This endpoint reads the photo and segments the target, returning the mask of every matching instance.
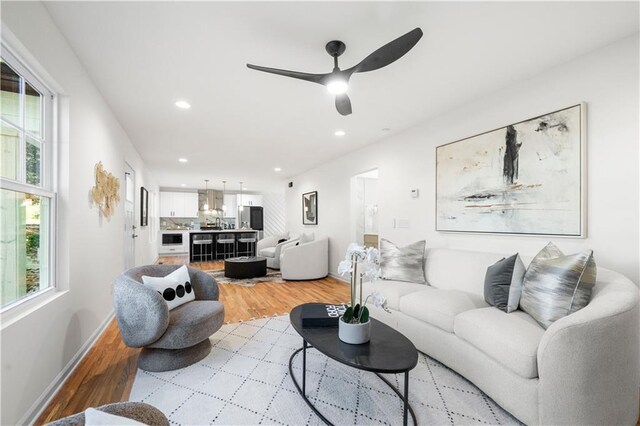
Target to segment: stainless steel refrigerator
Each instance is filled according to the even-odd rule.
[[[258,231],[258,238],[259,240],[263,238],[264,225],[263,220],[263,208],[254,206],[246,206],[242,208],[238,225],[239,229],[246,225],[250,228]]]

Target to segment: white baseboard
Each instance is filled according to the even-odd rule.
[[[114,317],[114,312],[112,311],[105,320],[79,350],[34,403],[17,424],[26,425],[33,425],[46,408],[75,369],[96,341],[101,335]]]
[[[337,275],[333,273],[329,273],[329,276],[335,279],[343,282],[347,284],[351,284],[349,283],[351,282],[344,277],[343,276]]]

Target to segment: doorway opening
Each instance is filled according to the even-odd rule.
[[[136,233],[135,216],[135,173],[133,169],[129,164],[125,163],[124,205],[125,215],[124,244],[124,261],[125,271],[135,266],[135,238],[137,237]]]
[[[351,192],[352,218],[352,233],[356,243],[368,247],[373,247],[378,248],[378,177],[379,179],[378,169],[374,169],[369,171],[355,175],[352,179]]]

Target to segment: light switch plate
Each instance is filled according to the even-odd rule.
[[[419,196],[419,189],[412,189],[411,192],[411,197],[414,198],[418,198]]]
[[[394,220],[395,222],[395,227],[398,228],[409,228],[410,226],[410,222],[408,219],[398,218]]]

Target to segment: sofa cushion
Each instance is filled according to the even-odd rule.
[[[424,266],[425,240],[416,242],[404,247],[399,247],[383,237],[380,241],[380,267],[382,278],[388,280],[412,282],[426,284]]]
[[[218,330],[221,326],[224,320],[224,307],[220,302],[207,300],[196,300],[180,306],[170,312],[169,325],[164,334],[155,342],[147,347],[155,348],[174,349],[180,349],[192,346],[206,339]]]
[[[403,296],[400,300],[400,311],[407,315],[432,325],[450,333],[454,332],[454,321],[456,316],[461,313],[467,311],[488,306],[481,295],[455,290],[443,290],[432,288],[427,291],[422,291]]]
[[[400,301],[401,297],[414,292],[423,291],[431,289],[430,287],[423,284],[419,284],[400,281],[384,280],[375,280],[377,281],[363,283],[363,298],[365,298],[373,292],[377,291],[383,294],[387,301],[387,306],[389,309],[398,310],[400,309]]]
[[[484,292],[484,296],[485,300],[489,305],[494,306],[505,312],[511,312],[517,309],[521,295],[523,278],[526,270],[523,263],[518,253],[508,258],[504,258],[496,263],[488,267],[485,277]]]
[[[429,249],[426,254],[425,267],[425,271],[427,283],[435,288],[459,290],[484,295],[484,278],[488,266],[494,264],[505,256],[499,254],[439,248],[440,249]]]
[[[537,360],[537,350],[545,330],[529,315],[522,311],[507,313],[492,307],[467,311],[456,315],[454,329],[456,336],[466,341],[507,368],[524,378],[533,378],[538,377]]]
[[[589,303],[596,280],[596,266],[591,249],[572,255],[564,255],[551,241],[544,249],[540,251],[532,261],[524,276],[522,295],[520,301],[521,309],[529,314],[539,322],[544,328],[548,328],[554,321],[582,309]]]
[[[267,247],[260,250],[259,251],[259,256],[265,257],[269,257],[271,258],[275,257],[275,253],[276,247],[274,246],[272,247]]]

